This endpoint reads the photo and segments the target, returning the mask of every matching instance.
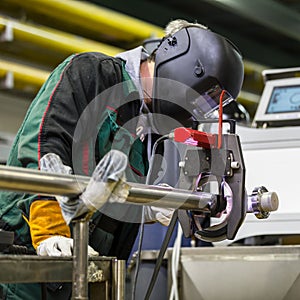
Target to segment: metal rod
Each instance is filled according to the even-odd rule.
[[[125,288],[125,275],[126,277],[125,270],[126,270],[125,265],[125,260],[119,260],[115,259],[112,264],[112,292],[112,299],[118,300],[122,300],[125,299],[125,292],[124,294]]]
[[[73,271],[72,300],[88,300],[88,283],[87,285],[88,279],[88,232],[89,224],[86,218],[73,221],[74,244],[73,255]]]
[[[46,173],[41,171],[14,167],[0,166],[0,189],[34,194],[49,195],[62,195],[72,197],[81,194],[89,181],[89,177],[83,176]],[[150,205],[159,207],[163,207],[187,209],[192,209],[207,210],[209,206],[214,204],[217,200],[216,195],[202,192],[192,193],[189,191],[167,187],[154,186],[142,184],[128,183],[130,185],[129,194],[126,202],[141,205]]]

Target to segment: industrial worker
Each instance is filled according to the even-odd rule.
[[[50,154],[57,155],[65,168],[63,172],[91,176],[99,162],[112,149],[125,153],[128,158],[128,166],[125,179],[129,182],[145,182],[154,141],[160,136],[168,133],[177,126],[191,126],[193,120],[208,117],[211,112],[218,108],[221,94],[225,103],[235,99],[240,91],[243,79],[243,67],[242,58],[238,50],[231,42],[202,25],[181,20],[174,20],[166,28],[166,35],[153,53],[148,53],[141,46],[112,57],[99,53],[81,53],[69,57],[54,70],[33,101],[14,142],[7,165],[41,170],[43,159]],[[0,212],[2,228],[15,232],[15,244],[22,245],[38,255],[72,255],[72,236],[70,227],[64,218],[57,198],[38,195],[19,194],[12,192],[0,192]],[[95,212],[90,222],[89,253],[116,257],[120,259],[127,259],[138,232],[142,209],[133,209],[117,202],[119,208],[112,214],[101,211]],[[42,299],[42,294],[47,295],[47,299],[69,299],[71,291],[68,284],[46,284],[43,289],[40,284],[1,284],[0,299],[28,300]],[[149,207],[142,219],[146,222],[160,222],[167,226],[172,214],[172,210]]]

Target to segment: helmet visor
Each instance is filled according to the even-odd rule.
[[[222,101],[222,105],[224,106],[228,104],[230,102],[234,100],[234,99],[225,89],[224,93],[223,90],[220,86],[219,84],[215,84],[215,85],[199,95],[192,101],[193,111],[194,116],[198,118],[200,117],[209,118],[214,111],[219,108],[220,101]],[[222,100],[221,98],[220,100],[221,96],[222,94]]]

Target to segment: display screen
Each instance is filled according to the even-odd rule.
[[[294,86],[289,85],[291,86],[286,86],[274,87],[271,96],[269,103],[267,107],[266,114],[282,113],[291,112],[300,112],[300,85],[292,85]]]

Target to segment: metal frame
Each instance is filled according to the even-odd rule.
[[[46,257],[46,259],[38,257],[28,257],[21,265],[25,272],[29,271],[27,280],[31,280],[40,282],[53,280],[56,282],[68,280],[72,281],[73,285],[72,290],[72,300],[88,300],[88,283],[89,279],[88,274],[89,267],[88,252],[88,225],[89,215],[84,218],[73,221],[74,242],[73,259],[64,260],[63,258],[54,259],[50,257],[51,265]],[[81,193],[89,181],[89,177],[45,173],[37,170],[30,170],[23,168],[0,166],[0,189],[25,192],[34,194],[75,196]],[[197,193],[193,194],[187,191],[170,188],[161,187],[138,184],[131,184],[128,197],[127,202],[143,205],[155,205],[163,207],[170,207],[188,209],[196,209],[205,210],[209,209],[210,205],[216,201],[216,196],[208,193]],[[113,288],[112,293],[112,299],[124,299],[124,277],[125,263],[117,260],[112,263],[111,283]],[[0,270],[6,270],[4,274],[13,272],[7,272],[7,261],[9,257],[5,256],[0,263],[4,265]],[[25,256],[13,256],[9,262],[15,261],[11,266],[19,263]],[[10,280],[19,281],[25,280],[22,274],[17,272]],[[43,270],[47,273],[37,273],[31,269],[37,265],[39,270]],[[66,268],[64,272],[59,272],[64,264]],[[46,267],[40,265],[46,262]],[[29,265],[27,259],[31,260]]]
[[[219,176],[226,172],[227,181],[233,193],[232,200],[231,209],[225,220],[219,224],[203,229],[198,228],[195,236],[208,241],[214,241],[226,238],[233,239],[243,221],[247,212],[248,197],[245,192],[245,168],[239,141],[238,137],[235,134],[223,135],[223,142],[227,149],[231,149],[230,156],[227,152],[222,151],[218,153],[224,161],[224,170],[220,170],[213,165],[209,167]],[[182,180],[180,187],[186,187],[187,189],[177,189],[170,187],[157,186],[132,183],[127,183],[129,187],[129,192],[126,202],[138,205],[149,205],[159,207],[164,207],[187,210],[196,210],[204,212],[212,212],[220,200],[218,195],[205,192],[191,192],[188,187],[192,178],[203,171],[202,169],[194,170],[196,173],[189,174],[184,166],[183,171],[183,177],[186,181]],[[17,167],[0,166],[0,189],[32,194],[51,195],[51,196],[60,195],[71,197],[75,197],[82,193],[90,180],[90,177],[49,173]],[[88,300],[88,234],[90,213],[80,219],[73,220],[73,236],[74,240],[72,281],[73,285],[72,294],[73,300]],[[253,194],[249,196],[257,208],[248,212],[265,212],[260,205],[263,197]],[[116,286],[116,292],[119,296],[119,291],[123,290],[124,283],[116,279],[122,275],[117,267],[114,274],[113,280]],[[277,199],[276,193],[267,193],[267,200],[272,198]],[[217,156],[211,158],[211,162],[217,158]],[[269,207],[270,211],[278,208]],[[216,159],[217,163],[222,159]],[[228,161],[230,168],[227,169]]]
[[[47,282],[72,282],[73,276],[73,266],[74,262],[72,257],[44,257],[29,255],[0,255],[0,282],[5,283],[24,283]],[[90,292],[90,300],[94,299],[113,299],[117,300],[124,299],[125,273],[125,262],[112,257],[94,257],[89,259],[88,268],[88,282],[93,284],[93,287]],[[80,294],[73,295],[73,299],[88,299],[87,296]],[[99,292],[102,296],[99,298]]]

